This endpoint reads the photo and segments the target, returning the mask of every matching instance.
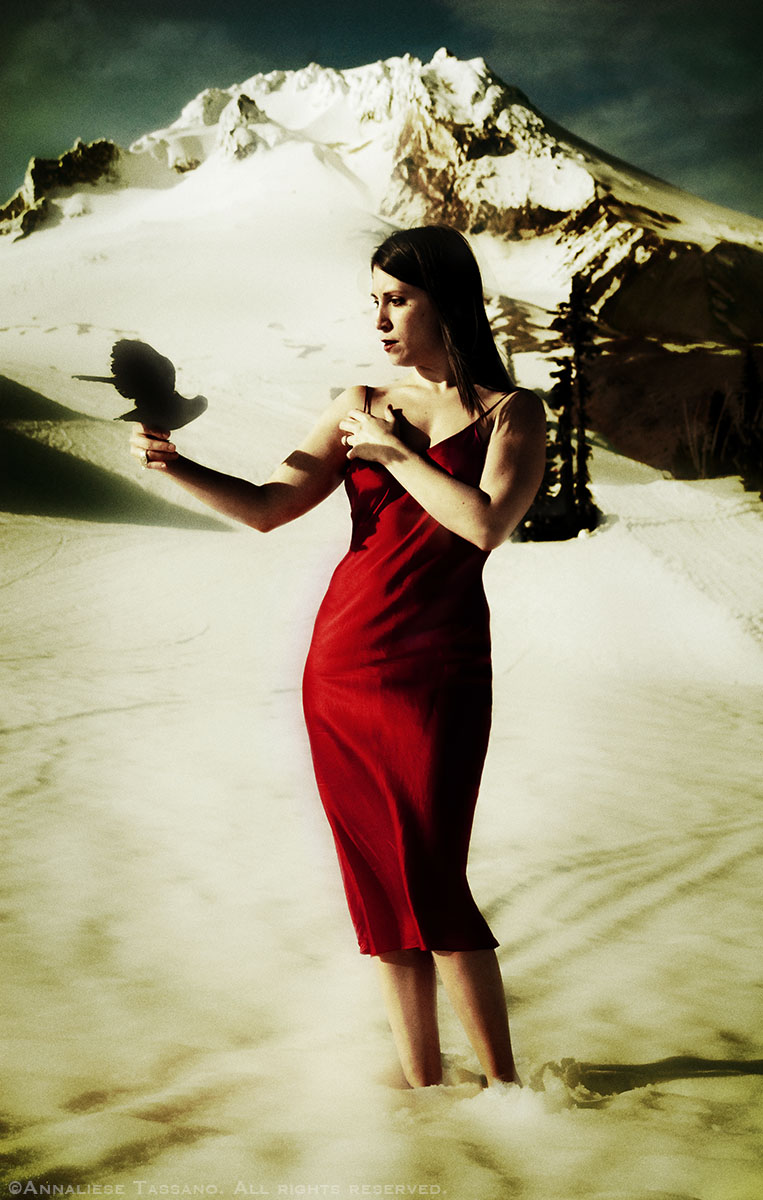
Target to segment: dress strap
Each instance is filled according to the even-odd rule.
[[[480,414],[479,420],[487,416],[504,401],[515,395],[518,389],[515,389],[511,392],[504,393],[494,405]]]

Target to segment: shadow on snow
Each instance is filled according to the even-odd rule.
[[[11,513],[112,523],[125,523],[225,531],[231,527],[212,516],[197,514],[158,496],[118,474],[78,456],[77,431],[82,430],[90,444],[101,426],[105,454],[111,450],[112,424],[76,412],[12,380],[0,376],[0,510]],[[66,449],[50,444],[52,439],[64,441]]]

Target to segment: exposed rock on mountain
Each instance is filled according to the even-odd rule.
[[[23,185],[0,211],[0,233],[28,234],[42,225],[60,219],[65,214],[56,202],[56,196],[68,196],[83,184],[93,184],[106,180],[113,183],[117,181],[120,159],[124,152],[111,141],[101,140],[87,144],[78,139],[73,148],[56,159],[31,158]]]
[[[635,335],[679,342],[713,342],[738,346],[763,339],[763,254],[750,247],[721,243],[707,250],[690,243],[677,243],[667,246],[646,231],[639,241],[640,261],[632,254],[621,264],[613,291],[611,272],[596,279],[596,289],[607,294],[599,310],[603,321],[612,328]]]

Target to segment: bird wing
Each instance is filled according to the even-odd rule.
[[[111,361],[114,385],[119,394],[140,404],[150,399],[169,398],[174,392],[175,368],[170,359],[160,354],[149,345],[138,340],[123,339],[116,342],[112,348]]]

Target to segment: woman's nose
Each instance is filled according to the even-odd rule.
[[[390,328],[391,324],[389,317],[386,310],[381,306],[377,309],[376,320],[376,328],[382,330]]]

